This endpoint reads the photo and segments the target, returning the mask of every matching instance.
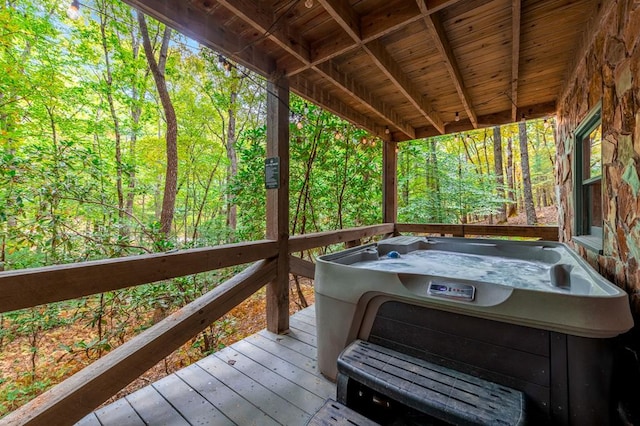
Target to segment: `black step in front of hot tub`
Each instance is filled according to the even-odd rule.
[[[395,301],[388,301],[380,304],[367,341],[434,363],[524,392],[528,399],[528,416],[534,424],[544,424],[605,425],[610,423],[613,407],[610,389],[613,351],[610,339],[591,339],[461,315]]]
[[[369,342],[356,340],[343,351],[338,359],[337,400],[349,407],[361,406],[363,412],[369,413],[372,406],[376,401],[365,396],[375,391],[378,404],[382,400],[388,401],[387,417],[397,414],[392,424],[400,424],[396,419],[401,419],[405,413],[404,406],[413,409],[417,413],[424,414],[424,423],[433,424],[432,419],[436,419],[448,424],[521,426],[527,424],[526,397],[522,392],[466,374]],[[394,414],[391,401],[400,406]]]

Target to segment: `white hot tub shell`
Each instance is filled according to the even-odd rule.
[[[610,340],[633,327],[627,294],[598,274],[568,246],[554,242],[538,241],[532,242],[455,238],[441,238],[401,236],[317,258],[315,281],[319,370],[327,377],[335,380],[337,356],[354,339],[368,340],[523,390],[530,396],[538,417],[558,424],[599,421],[609,414],[609,388],[611,372]],[[604,393],[584,390],[595,386],[584,381],[598,381]],[[595,364],[597,373],[584,374],[583,369],[592,369]]]

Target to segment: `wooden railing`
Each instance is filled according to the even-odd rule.
[[[435,234],[450,235],[455,237],[486,236],[516,237],[535,238],[551,241],[558,241],[559,237],[559,230],[557,226],[537,226],[523,225],[519,226],[503,225],[452,224],[396,224],[396,232],[401,233]]]
[[[183,250],[172,253],[164,253],[7,272],[0,273],[0,313],[52,302],[66,300],[171,278],[188,275],[251,262],[256,262],[239,274],[169,316],[1,420],[2,424],[47,424],[72,423],[79,420],[143,373],[196,335],[276,277],[278,246],[276,241],[258,241],[208,248]],[[295,253],[339,243],[352,244],[366,238],[403,232],[450,234],[458,236],[479,235],[521,236],[558,240],[558,227],[529,227],[450,225],[381,224],[370,226],[289,237],[288,252]],[[314,263],[289,255],[289,269],[291,273],[313,278]]]

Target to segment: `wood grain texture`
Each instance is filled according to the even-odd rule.
[[[367,226],[334,231],[330,231],[306,234],[302,235],[292,236],[289,241],[289,251],[292,253],[303,251],[311,248],[327,246],[332,244],[341,243],[358,239],[363,239],[394,232],[394,225],[391,223]]]
[[[291,316],[292,325],[304,326],[310,334],[295,331],[288,335],[282,336],[263,330],[258,334],[238,342],[185,368],[92,413],[80,421],[78,425],[117,425],[130,424],[126,420],[133,410],[145,424],[157,425],[164,424],[178,425],[199,424],[232,424],[245,426],[304,425],[328,398],[335,398],[336,390],[335,385],[320,375],[316,366],[315,325],[315,311],[313,306]],[[303,342],[298,336],[304,334]]]
[[[37,425],[50,423],[55,424],[57,420],[64,418],[69,422],[78,420],[143,373],[267,283],[275,278],[277,261],[259,261],[228,281],[174,313],[61,383],[12,413],[2,420],[9,425],[28,424]]]
[[[293,256],[289,256],[289,269],[291,274],[313,279],[315,275],[315,264],[306,260]]]
[[[262,1],[258,4],[247,0],[193,0],[186,2],[170,2],[158,0],[125,0],[147,13],[267,78],[280,74],[292,78],[291,88],[302,97],[331,111],[378,136],[386,125],[392,128],[395,141],[411,140],[432,133],[439,134],[459,131],[464,120],[470,129],[508,123],[525,113],[526,119],[540,117],[537,112],[527,113],[526,105],[553,105],[542,117],[554,114],[560,98],[574,89],[576,71],[603,22],[616,3],[609,0],[605,2],[554,0],[531,2],[500,0],[373,0],[350,2],[334,0],[318,0],[306,7],[304,2]],[[455,112],[463,115],[461,122],[455,122]]]
[[[66,300],[147,283],[198,273],[251,262],[276,256],[279,243],[271,241],[257,241],[255,242],[224,245],[215,247],[181,250],[175,252],[144,255],[71,264],[4,272],[0,273],[0,313],[51,302]]]
[[[513,122],[518,120],[517,114],[518,98],[519,69],[520,51],[521,14],[521,0],[513,0],[512,5],[512,49],[511,72],[511,82],[512,86],[511,90],[512,116],[511,118]]]
[[[478,127],[477,115],[471,104],[470,96],[464,82],[454,53],[449,43],[443,26],[441,22],[434,13],[427,15],[428,9],[426,3],[418,1],[421,11],[425,16],[424,20],[427,30],[444,60],[444,64],[448,71],[452,82],[456,89],[468,118],[475,129]]]
[[[274,279],[267,284],[266,307],[267,328],[276,333],[283,333],[287,331],[289,326],[289,263],[288,241],[289,237],[289,87],[287,78],[275,77],[268,81],[267,100],[267,144],[266,151],[267,157],[277,157],[279,161],[279,188],[267,189],[266,222],[266,230],[267,238],[278,241],[277,267]]]
[[[339,88],[352,96],[368,107],[376,114],[382,118],[392,123],[410,139],[415,139],[415,129],[403,119],[402,119],[398,113],[389,107],[386,103],[376,96],[360,83],[361,76],[356,73],[355,75],[349,75],[339,70],[335,64],[330,61],[328,61],[313,67],[325,78]]]
[[[383,222],[388,223],[394,223],[397,221],[398,199],[397,172],[398,155],[397,152],[397,143],[391,142],[385,142],[383,148],[383,198],[382,203],[383,215]]]
[[[458,236],[504,236],[537,238],[549,241],[558,241],[559,237],[559,230],[557,226],[529,226],[525,225],[521,226],[501,225],[457,225],[435,224],[396,224],[398,232],[408,232],[430,234],[440,234]]]
[[[225,31],[217,24],[214,16],[196,9],[187,2],[169,2],[161,0],[128,0],[127,3],[184,34],[217,51],[233,58],[233,60],[259,73],[272,73],[275,69],[275,60],[262,52],[255,46],[249,46],[243,45],[242,40]]]
[[[140,426],[144,426],[145,422],[140,417],[135,410],[126,399],[120,399],[114,403],[100,409],[95,412],[95,415],[99,421],[99,423],[103,425],[108,424],[117,425]]]

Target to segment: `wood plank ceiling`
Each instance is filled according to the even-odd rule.
[[[124,0],[129,3],[236,62],[267,77],[286,76],[293,92],[384,139],[402,141],[528,119],[555,114],[557,101],[579,54],[599,16],[602,1],[586,0],[187,0]]]

